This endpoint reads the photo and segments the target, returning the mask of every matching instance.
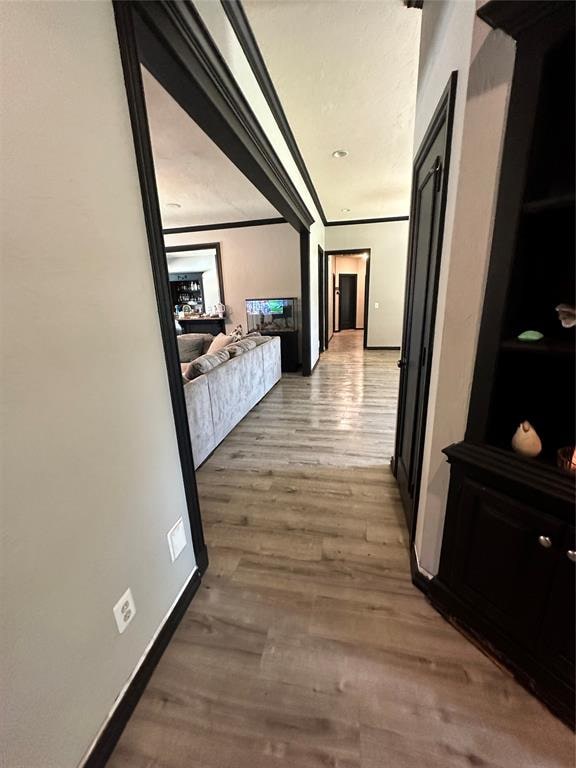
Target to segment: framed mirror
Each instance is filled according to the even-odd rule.
[[[208,243],[210,244],[166,246],[166,255],[170,284],[170,290],[173,308],[176,318],[185,315],[195,318],[217,318],[225,316],[225,303],[220,248],[220,243]]]

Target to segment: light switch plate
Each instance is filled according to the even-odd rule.
[[[136,613],[135,603],[130,588],[128,588],[113,608],[113,611],[119,633],[122,634],[133,619]]]
[[[180,518],[170,530],[167,535],[168,543],[172,562],[174,562],[185,547],[187,543],[186,538],[186,534],[184,524],[182,518]]]
[[[375,302],[374,304],[374,308],[377,309],[379,309],[379,302]]]

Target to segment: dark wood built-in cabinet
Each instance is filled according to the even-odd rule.
[[[562,327],[556,309],[559,304],[575,305],[574,173],[574,5],[570,3],[487,2],[478,12],[487,22],[517,37],[517,54],[509,108],[491,256],[465,441],[446,448],[451,474],[439,573],[428,588],[433,603],[508,667],[566,722],[574,723],[574,585],[576,573],[574,530],[574,473],[558,467],[558,450],[575,445],[575,328]],[[511,449],[511,440],[519,424],[527,419],[542,440],[542,453],[533,459],[519,455]],[[540,341],[522,341],[517,336],[530,329],[544,334]]]
[[[184,273],[170,273],[169,277],[170,281],[170,288],[173,307],[185,305],[189,305],[196,312],[202,314],[206,311],[205,304],[202,272],[186,272]]]

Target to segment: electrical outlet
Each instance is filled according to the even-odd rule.
[[[374,307],[376,310],[379,309],[379,302],[375,302],[374,305]]]
[[[167,535],[168,543],[172,562],[174,562],[185,547],[187,543],[186,538],[186,534],[184,524],[182,518],[180,518],[170,530]]]
[[[122,634],[134,617],[136,613],[135,603],[130,588],[128,588],[114,607],[113,611],[119,633]]]

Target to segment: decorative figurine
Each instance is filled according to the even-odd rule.
[[[576,309],[574,306],[566,304],[560,304],[555,308],[558,313],[561,323],[564,328],[570,328],[576,326]]]
[[[517,336],[518,340],[527,342],[531,342],[540,340],[543,338],[543,334],[541,332],[533,330],[526,330]]]
[[[523,421],[518,427],[511,441],[512,447],[515,452],[526,457],[536,457],[542,452],[542,443],[536,431],[528,421]]]

